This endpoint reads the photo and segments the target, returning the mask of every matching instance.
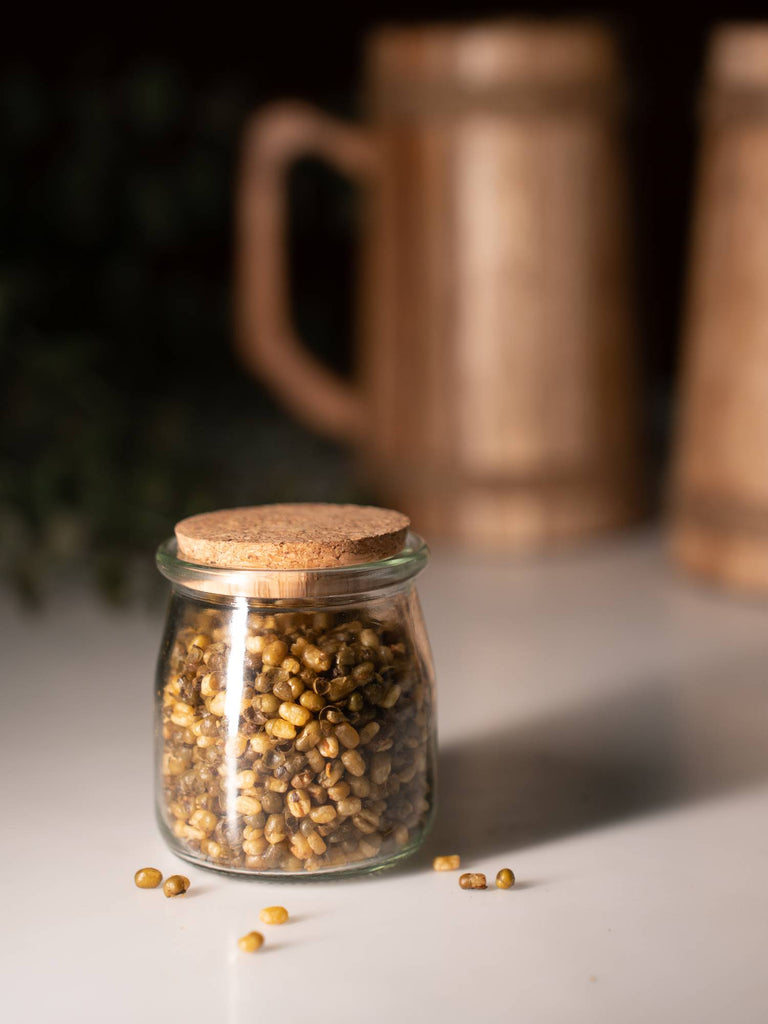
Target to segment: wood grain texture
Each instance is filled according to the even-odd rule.
[[[367,120],[356,389],[360,414],[349,416],[347,398],[309,373],[292,374],[290,406],[300,412],[306,397],[306,420],[339,436],[339,423],[352,424],[361,472],[384,502],[406,510],[421,531],[471,544],[525,547],[620,525],[635,516],[641,504],[625,175],[618,117],[622,87],[617,50],[611,34],[595,23],[514,21],[382,30],[372,36],[366,57]],[[261,320],[248,330],[249,304],[244,302],[244,344],[286,320],[269,312],[285,287],[260,289]],[[264,353],[279,357],[282,341],[250,344],[253,365],[261,365],[279,393],[283,385]],[[343,132],[322,130],[326,152],[339,166],[357,167],[344,151],[333,157],[333,147],[350,141]],[[252,167],[252,182],[259,182],[261,156]],[[272,235],[261,240],[271,252],[276,244]],[[248,288],[248,273],[241,274],[240,290]],[[313,138],[310,122],[300,135]]]
[[[681,408],[671,486],[670,544],[674,557],[685,567],[739,587],[768,590],[768,287],[768,26],[736,26],[722,28],[711,41],[704,106],[705,115],[687,305]]]
[[[636,394],[629,275],[626,185],[616,112],[621,86],[616,49],[609,33],[593,25],[509,21],[481,26],[387,30],[373,37],[368,53],[370,122],[379,147],[378,173],[369,197],[364,237],[366,262],[360,325],[362,390],[371,400],[361,463],[383,500],[406,509],[424,532],[482,546],[529,547],[618,525],[634,517],[640,508]]]

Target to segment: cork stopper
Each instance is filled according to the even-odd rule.
[[[219,568],[269,570],[300,570],[323,569],[374,562],[395,555],[403,549],[410,522],[407,516],[395,511],[367,506],[306,503],[266,505],[222,510],[190,517],[179,522],[175,528],[179,557],[190,562]]]

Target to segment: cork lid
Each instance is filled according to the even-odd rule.
[[[291,570],[324,569],[375,562],[396,555],[403,549],[410,522],[407,516],[395,511],[367,506],[304,503],[265,505],[221,510],[182,519],[175,527],[179,557],[187,561],[212,567],[238,569]]]

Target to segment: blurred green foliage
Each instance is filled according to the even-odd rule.
[[[244,84],[232,75],[193,81],[171,62],[142,62],[105,75],[96,64],[45,77],[17,61],[0,78],[0,329],[0,569],[30,598],[42,595],[47,582],[63,572],[96,578],[113,598],[135,591],[134,565],[151,566],[151,552],[179,517],[202,509],[249,502],[354,497],[346,456],[287,421],[256,383],[243,376],[230,354],[231,190],[239,128],[251,105]],[[349,295],[348,268],[352,218],[349,197],[341,185],[316,169],[295,182],[297,272],[305,277],[299,321],[325,356],[339,362],[344,345],[335,336]]]

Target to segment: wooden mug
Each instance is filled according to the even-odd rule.
[[[711,38],[703,100],[704,119],[686,315],[681,403],[671,483],[669,540],[675,559],[686,568],[740,588],[768,590],[768,24],[721,26]]]
[[[260,111],[246,127],[238,195],[236,333],[242,357],[305,423],[358,446],[362,465],[380,500],[407,511],[426,533],[472,542],[524,546],[612,527],[633,518],[638,509],[637,401],[632,341],[625,183],[618,119],[621,87],[617,49],[610,32],[593,23],[513,21],[496,23],[379,30],[366,50],[368,119],[364,126],[345,124],[301,104],[283,103]],[[359,313],[358,373],[355,382],[338,379],[309,354],[294,332],[289,313],[285,242],[285,176],[291,161],[308,153],[325,159],[363,184],[366,199]]]

